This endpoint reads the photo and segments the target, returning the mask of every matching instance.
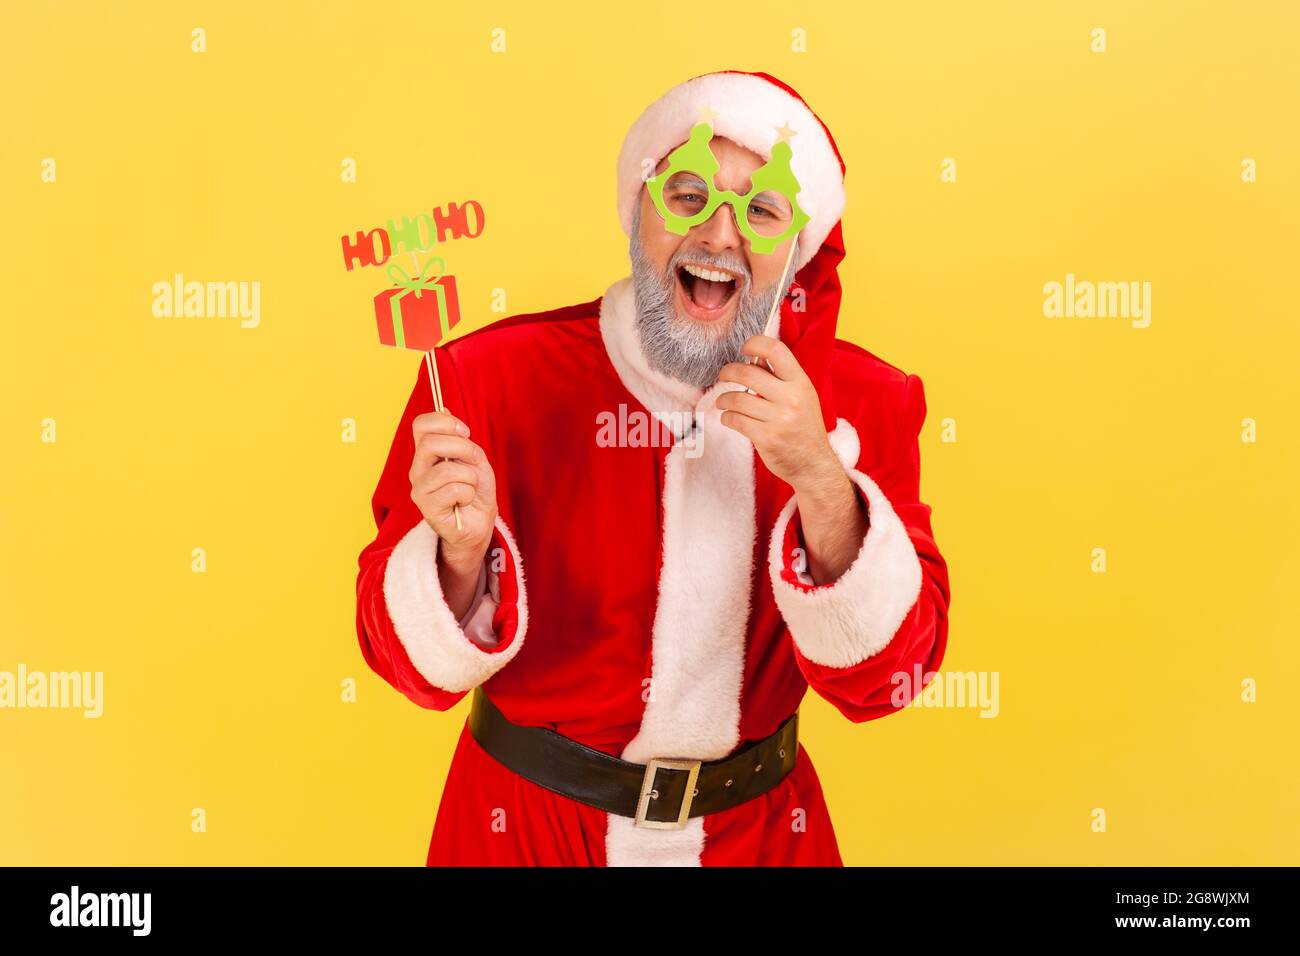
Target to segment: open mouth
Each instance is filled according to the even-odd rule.
[[[729,272],[697,266],[691,262],[676,268],[676,276],[686,310],[693,318],[708,320],[720,317],[737,293],[738,278]]]

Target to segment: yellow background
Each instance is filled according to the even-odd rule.
[[[685,19],[664,7],[515,5],[158,2],[5,4],[0,23],[4,148],[0,153],[6,317],[1,388],[0,669],[105,671],[105,716],[53,710],[0,710],[0,864],[421,864],[465,703],[445,714],[419,710],[366,669],[353,632],[355,558],[374,533],[368,502],[419,357],[378,347],[370,298],[387,283],[380,269],[343,270],[338,236],[452,201],[479,200],[488,215],[484,235],[445,248],[462,288],[463,330],[491,322],[490,289],[505,288],[511,314],[591,300],[628,269],[614,198],[614,161],[626,128],[651,100],[683,78],[720,68],[766,69],[798,88],[833,130],[849,168],[841,334],[924,379],[931,411],[922,438],[923,487],[953,579],[952,631],[944,670],[999,672],[1000,716],[982,720],[975,709],[919,709],[854,726],[813,695],[804,703],[805,731],[849,864],[1275,864],[1299,862],[1295,594],[1297,354],[1296,225],[1300,202],[1300,14],[1292,3],[871,4],[796,10],[788,4],[696,5]],[[1042,286],[1070,272],[1082,279],[1151,281],[1153,324],[1044,318]],[[151,285],[179,271],[189,279],[260,281],[262,321],[153,318]],[[490,53],[491,28],[506,28],[507,53]],[[340,182],[343,158],[357,159],[358,183]],[[939,181],[943,157],[957,160],[957,183]],[[1258,161],[1258,183],[1241,182],[1242,158]],[[191,573],[193,547],[207,549],[208,572]],[[1106,29],[1108,52],[1090,52],[1092,28]],[[57,444],[39,441],[45,417],[57,419]],[[207,833],[191,833],[192,808],[207,810]],[[791,29],[807,30],[807,53],[791,52]],[[57,160],[57,183],[40,182],[43,158]],[[341,702],[341,681],[358,680],[358,702]],[[1258,681],[1258,703],[1241,702],[1243,679]],[[207,53],[191,52],[192,28],[206,29]],[[1094,547],[1108,551],[1107,573],[1090,570]],[[345,417],[358,421],[356,444],[339,439]],[[1258,421],[1258,442],[1240,441],[1245,417]],[[941,419],[957,421],[957,442],[941,442]],[[1092,809],[1105,808],[1107,832],[1092,832]]]

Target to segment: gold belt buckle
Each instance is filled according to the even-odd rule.
[[[683,829],[687,824],[702,761],[696,760],[661,758],[651,758],[647,764],[642,783],[635,819],[635,826],[654,829],[671,830]],[[657,798],[658,794],[654,787],[657,773],[660,768],[690,772],[685,787],[680,812],[676,820],[656,821],[647,820],[646,816],[651,800]]]

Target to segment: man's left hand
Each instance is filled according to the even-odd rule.
[[[722,423],[749,438],[769,470],[792,486],[796,494],[804,543],[807,547],[808,571],[817,584],[836,580],[849,567],[861,547],[868,523],[867,513],[839,459],[829,443],[816,389],[787,346],[774,338],[758,335],[748,340],[741,352],[765,360],[770,370],[737,361],[723,367],[719,380],[739,384],[752,391],[726,391],[717,398]]]
[[[845,483],[845,474],[829,442],[823,422],[819,398],[813,384],[789,348],[779,340],[765,335],[749,338],[741,353],[766,361],[768,368],[741,362],[728,363],[720,372],[719,380],[741,385],[751,391],[726,391],[717,398],[716,406],[723,411],[720,422],[749,438],[770,471],[799,491]]]

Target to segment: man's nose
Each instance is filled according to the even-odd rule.
[[[712,250],[724,250],[740,248],[743,238],[738,229],[730,204],[724,202],[720,204],[709,219],[693,228],[697,240]]]

